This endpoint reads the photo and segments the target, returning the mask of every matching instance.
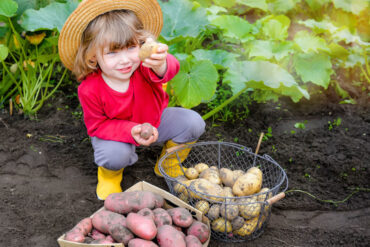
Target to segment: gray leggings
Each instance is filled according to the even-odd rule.
[[[161,123],[158,129],[158,134],[159,132],[157,143],[161,143],[170,140],[174,141],[176,143],[185,143],[197,140],[205,131],[205,122],[197,112],[188,109],[176,107],[168,107],[163,112],[161,118]],[[94,151],[94,155],[95,163],[99,166],[101,166],[110,170],[118,170],[134,164],[138,160],[138,156],[136,153],[136,146],[132,144],[108,140],[100,139],[96,137],[92,137],[91,140]]]

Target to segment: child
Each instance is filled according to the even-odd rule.
[[[61,32],[59,42],[59,51],[61,59],[65,66],[74,72],[78,80],[82,81],[78,88],[78,95],[84,114],[84,121],[94,149],[94,159],[98,167],[98,181],[96,192],[99,199],[104,200],[110,193],[122,192],[121,185],[123,169],[139,160],[135,150],[138,145],[148,146],[157,142],[165,142],[160,158],[165,154],[165,150],[183,143],[194,143],[204,133],[205,123],[199,114],[191,110],[177,107],[168,107],[168,94],[162,89],[162,85],[172,79],[179,72],[179,62],[171,55],[167,53],[168,46],[160,43],[155,53],[141,63],[138,55],[140,47],[144,42],[158,36],[163,24],[160,6],[156,0],[84,0],[70,16],[67,20]],[[173,155],[163,168],[171,176],[175,177],[183,174],[178,162],[177,156]],[[141,138],[141,124],[149,122],[153,127],[153,134],[147,139]],[[184,160],[190,151],[189,146],[179,151],[180,161]],[[158,170],[158,160],[154,169],[155,175],[162,176]]]

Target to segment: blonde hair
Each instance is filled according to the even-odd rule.
[[[126,48],[133,45],[142,45],[148,37],[153,38],[153,35],[143,29],[143,24],[131,10],[114,10],[98,16],[88,24],[82,35],[80,45],[77,52],[74,64],[73,72],[77,79],[79,81],[83,80],[87,75],[93,72],[96,72],[99,67],[97,63],[96,56],[98,52],[102,53],[105,46],[109,46],[110,51]]]

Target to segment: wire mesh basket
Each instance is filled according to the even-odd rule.
[[[201,142],[191,145],[185,145],[177,149],[168,151],[159,161],[159,169],[165,179],[171,193],[204,213],[209,219],[211,223],[211,237],[214,239],[229,242],[242,242],[251,240],[260,236],[263,232],[267,224],[271,214],[271,208],[273,201],[279,199],[288,186],[288,178],[283,168],[268,155],[258,155],[253,153],[251,149],[238,144],[223,142]],[[211,194],[199,188],[210,187],[209,183],[203,179],[191,180],[187,179],[184,175],[186,170],[204,162],[211,169],[219,171],[223,168],[227,168],[235,173],[234,181],[241,175],[237,175],[240,170],[244,173],[251,167],[258,167],[262,172],[262,189],[252,195],[246,196],[234,196],[232,193],[232,188],[225,186],[223,182],[218,184],[211,183],[212,188],[221,189],[223,193],[217,193]],[[284,182],[286,185],[284,189],[280,189]],[[199,180],[206,184],[198,184]],[[194,181],[198,181],[196,185]]]

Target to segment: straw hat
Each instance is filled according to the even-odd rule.
[[[61,31],[58,44],[59,52],[61,60],[66,67],[70,70],[73,69],[75,57],[81,40],[82,33],[90,22],[96,17],[111,10],[126,9],[133,11],[141,21],[145,29],[149,31],[158,38],[163,25],[163,19],[160,6],[156,0],[84,0],[79,5],[67,19]]]

